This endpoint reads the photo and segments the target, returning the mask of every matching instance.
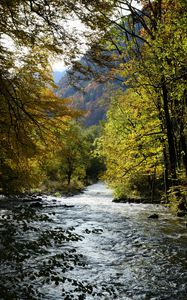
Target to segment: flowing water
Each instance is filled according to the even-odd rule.
[[[45,203],[43,211],[54,213],[52,222],[50,226],[54,228],[57,226],[74,227],[76,233],[84,237],[83,239],[72,243],[72,246],[76,249],[76,253],[81,253],[86,263],[85,266],[78,266],[71,270],[67,271],[71,277],[81,281],[87,282],[92,285],[103,286],[114,288],[115,293],[107,293],[91,295],[87,294],[85,299],[90,300],[94,299],[98,300],[103,299],[110,300],[114,299],[125,300],[133,299],[162,300],[167,299],[183,300],[187,299],[187,229],[185,219],[179,218],[172,215],[167,208],[159,205],[146,204],[112,203],[113,197],[111,191],[102,183],[98,183],[88,187],[83,194],[67,198],[63,197],[56,197],[49,196],[45,198]],[[66,299],[59,292],[59,287],[52,286],[47,290],[43,299]],[[159,214],[159,219],[149,219],[148,216],[154,213]],[[71,297],[67,299],[75,299]]]

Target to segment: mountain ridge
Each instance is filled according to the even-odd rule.
[[[64,98],[68,98],[71,100],[70,106],[76,109],[84,111],[85,115],[83,119],[83,122],[87,127],[98,124],[101,120],[105,119],[107,110],[108,110],[110,103],[110,99],[114,91],[119,88],[122,88],[120,81],[114,80],[109,80],[106,82],[101,82],[93,77],[88,79],[81,78],[80,81],[78,79],[76,86],[72,82],[72,74],[70,77],[67,71],[61,78],[57,84],[58,88],[57,87],[56,93],[59,97]],[[73,79],[77,78],[75,76]]]

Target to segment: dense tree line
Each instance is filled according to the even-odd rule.
[[[187,6],[185,1],[140,1],[142,5],[142,11],[132,5],[131,1],[122,1],[131,14],[121,18],[120,22],[115,24],[113,32],[113,42],[108,47],[118,52],[114,54],[121,63],[113,69],[113,73],[119,74],[124,78],[125,84],[132,88],[127,94],[116,96],[108,115],[108,121],[105,126],[104,133],[99,142],[99,152],[105,156],[108,167],[106,177],[116,189],[117,195],[121,196],[128,192],[124,188],[127,184],[131,191],[135,189],[147,172],[147,181],[156,177],[164,183],[165,195],[177,203],[179,207],[186,207],[186,193],[185,182],[187,170],[186,128],[186,70],[186,46],[187,36],[186,25]],[[118,155],[111,156],[113,152],[117,151]]]
[[[35,0],[21,1],[15,1],[1,1],[0,6],[0,86],[1,93],[0,98],[0,113],[1,111],[0,130],[0,186],[1,192],[16,192],[23,191],[39,184],[43,181],[46,175],[43,169],[43,164],[50,157],[51,153],[56,153],[59,146],[61,150],[64,143],[63,156],[67,145],[67,133],[71,125],[71,119],[80,115],[76,112],[73,112],[67,105],[66,100],[60,99],[52,92],[55,88],[51,75],[52,71],[49,62],[55,55],[64,54],[66,58],[75,56],[79,49],[80,40],[77,36],[77,30],[69,28],[68,22],[82,13],[81,1],[39,1]],[[65,141],[61,142],[64,137]],[[86,2],[83,6],[87,6]],[[85,17],[87,13],[85,9]],[[71,140],[71,132],[69,138]]]
[[[99,148],[98,152],[100,156],[105,158],[107,165],[106,179],[110,181],[115,188],[121,191],[128,181],[134,190],[143,175],[143,180],[153,186],[152,182],[158,180],[163,183],[166,198],[171,194],[181,207],[186,205],[184,200],[187,159],[186,148],[186,84],[187,6],[185,0],[104,1],[43,1],[31,0],[29,1],[1,1],[1,16],[0,20],[1,36],[0,78],[1,94],[1,166],[2,188],[5,189],[9,186],[18,186],[27,172],[27,179],[38,178],[33,174],[38,173],[40,178],[43,171],[40,165],[42,161],[46,161],[52,152],[61,151],[64,160],[65,158],[67,134],[73,135],[71,119],[76,113],[67,108],[64,101],[58,99],[51,91],[53,87],[48,64],[49,56],[53,54],[64,54],[67,61],[74,62],[75,70],[79,69],[86,77],[91,72],[102,80],[113,77],[117,78],[130,88],[127,93],[115,96],[108,116],[108,121],[104,129],[104,134],[98,142]],[[68,21],[76,17],[85,25],[85,41],[78,37],[78,31],[69,29]],[[88,49],[84,61],[88,57],[93,63],[80,65],[76,55],[84,51],[84,47],[79,46],[86,41]],[[67,183],[71,181],[70,169],[74,169],[70,164],[67,172],[67,161],[63,163],[67,175]],[[10,39],[14,46],[8,49],[4,41]],[[96,72],[96,65],[100,65],[103,71],[102,76]],[[119,155],[112,158],[112,152],[118,151]],[[80,165],[82,158],[78,156]],[[13,185],[14,179],[19,180]],[[77,155],[74,151],[73,158]]]

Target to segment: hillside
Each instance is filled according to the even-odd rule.
[[[120,87],[120,82],[116,80],[114,81],[100,82],[93,78],[91,78],[88,80],[82,80],[76,85],[80,85],[78,87],[71,83],[70,79],[67,73],[62,76],[62,77],[58,83],[57,95],[63,98],[71,98],[71,106],[78,109],[85,111],[84,124],[87,126],[91,126],[99,123],[99,121],[104,119],[106,115],[107,110],[109,106],[111,96],[113,91]]]

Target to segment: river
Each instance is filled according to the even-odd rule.
[[[53,300],[76,299],[98,300],[103,299],[110,300],[114,299],[121,300],[131,300],[129,299],[141,300],[145,299],[150,300],[187,300],[187,227],[184,219],[172,215],[168,209],[160,205],[145,204],[115,203],[112,202],[113,196],[111,191],[102,183],[98,183],[88,187],[84,193],[69,198],[46,196],[43,203],[42,213],[49,214],[52,218],[52,222],[46,224],[48,230],[58,228],[73,228],[74,233],[83,237],[79,240],[71,241],[70,244],[64,243],[64,248],[51,245],[50,253],[64,251],[63,249],[74,249],[77,255],[81,255],[82,259],[84,263],[77,264],[76,267],[66,270],[66,276],[76,281],[86,283],[90,287],[91,291],[84,291],[84,296],[81,296],[78,290],[74,290],[66,284],[65,288],[62,288],[63,284],[61,283],[38,286],[38,282],[35,287],[40,289],[42,295],[29,298],[22,296],[14,299],[49,299]],[[148,216],[154,213],[159,214],[159,219],[149,219]],[[30,256],[26,263],[32,267],[34,258]],[[46,254],[39,254],[39,258],[40,262],[45,259]],[[37,226],[38,230],[45,227],[38,221]],[[32,238],[32,233],[29,232],[26,238],[28,240]],[[3,207],[3,214],[6,215],[6,209]],[[61,292],[69,289],[69,293]],[[4,297],[0,297],[2,300],[6,299],[5,295]]]

